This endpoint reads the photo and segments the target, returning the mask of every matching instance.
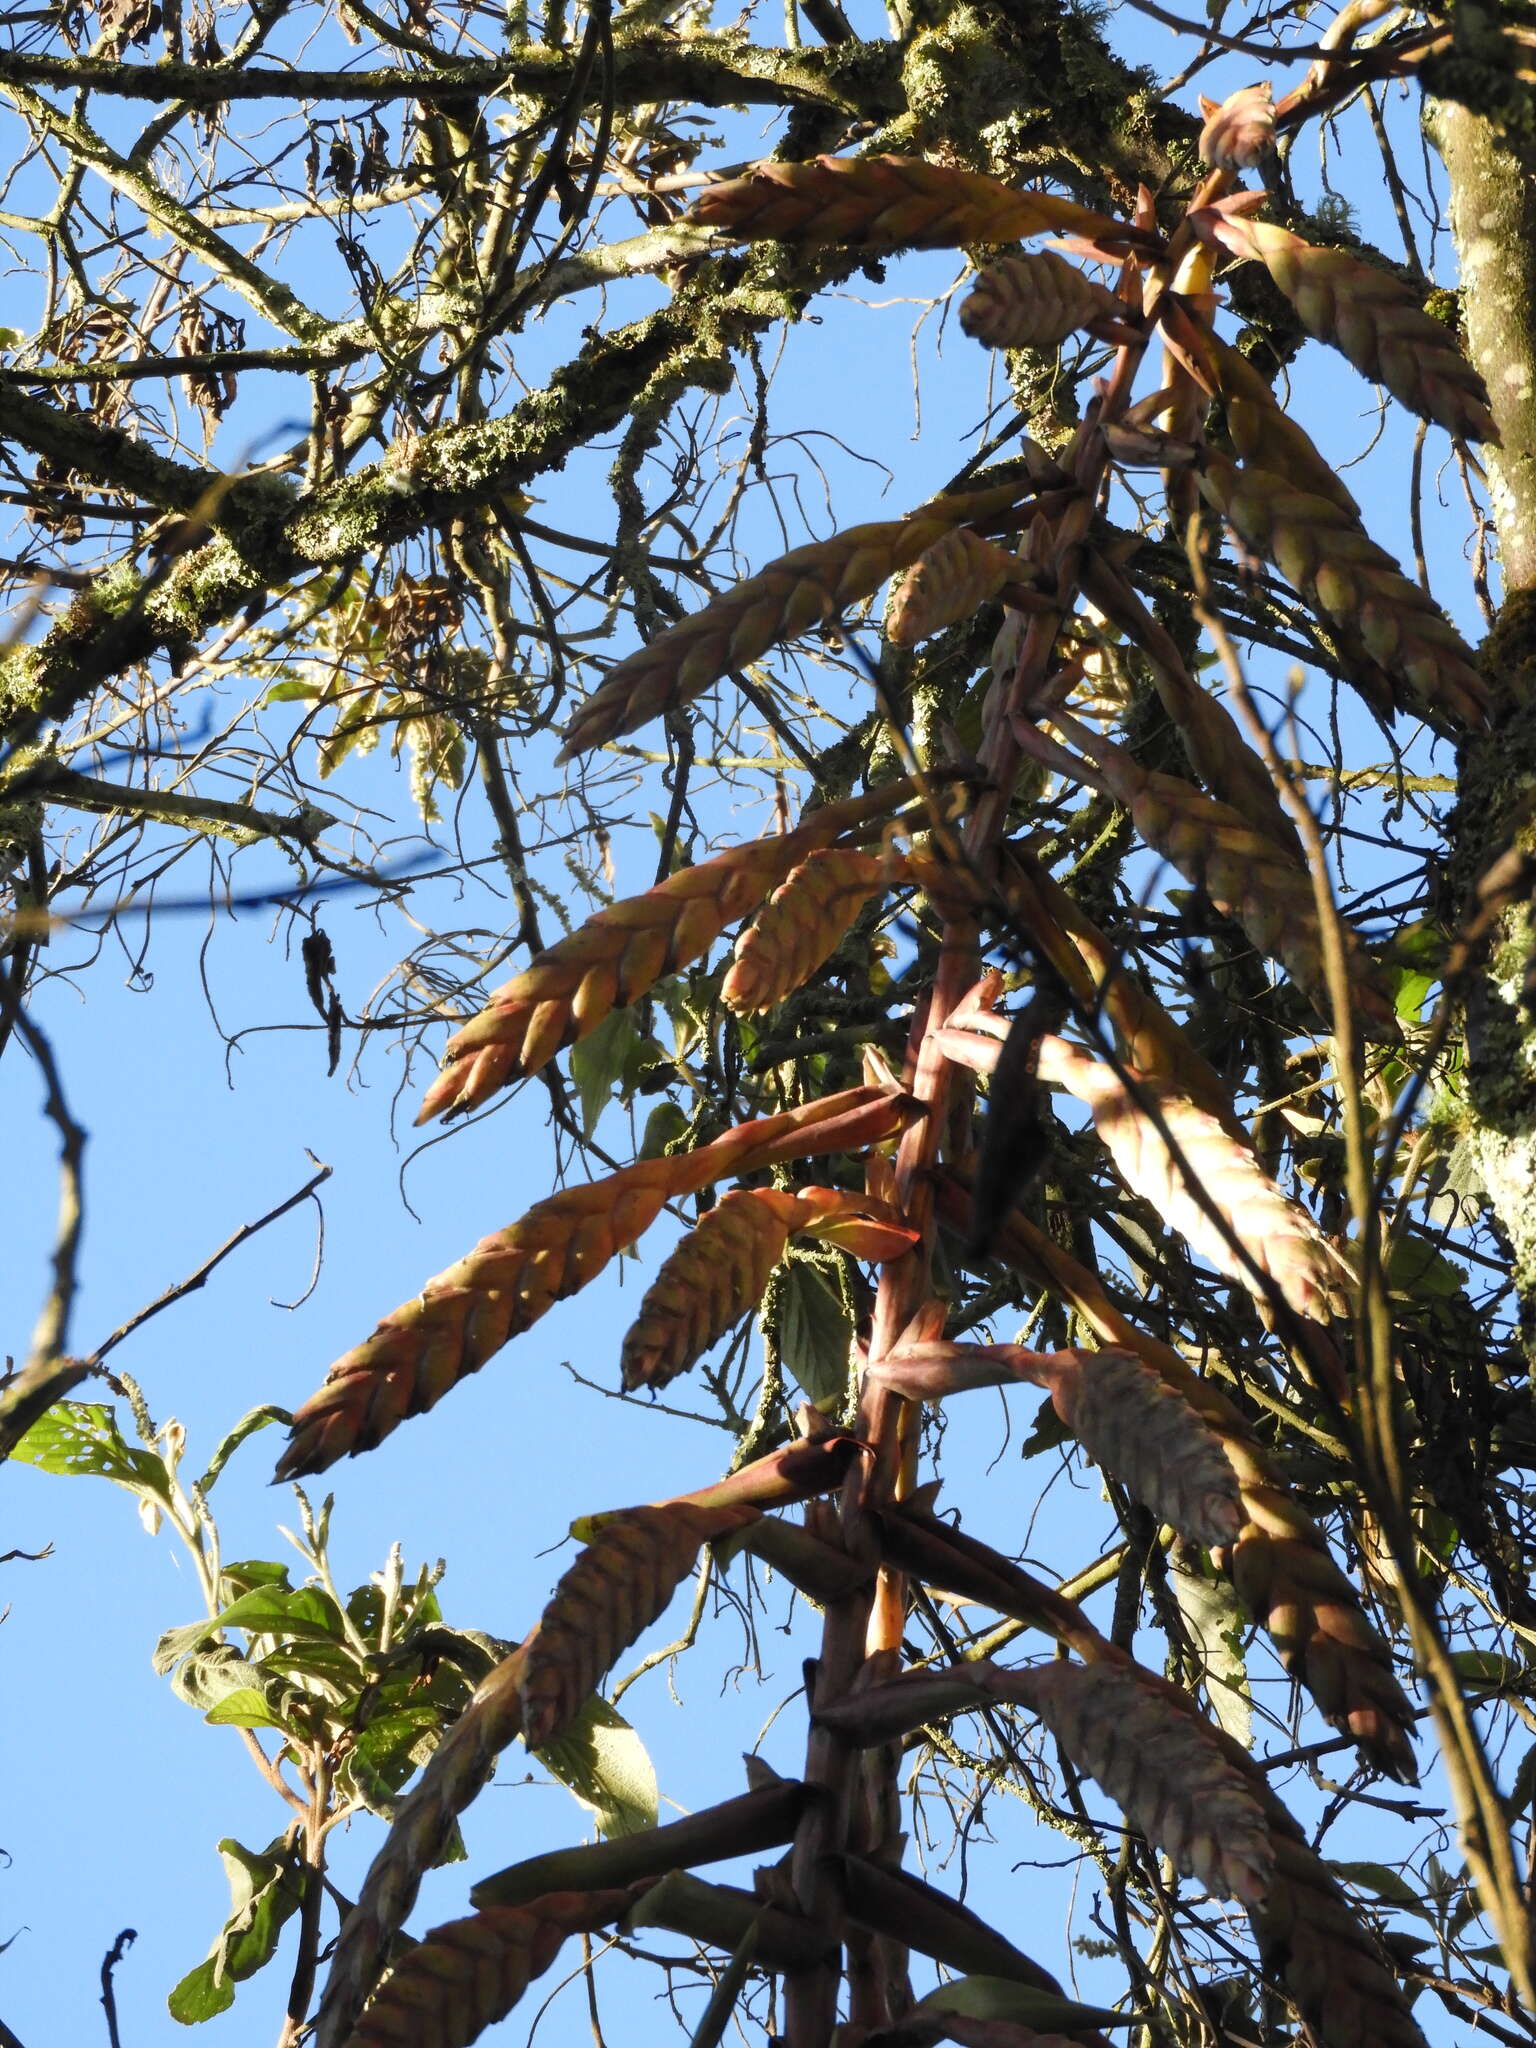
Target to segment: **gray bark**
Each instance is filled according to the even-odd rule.
[[[1430,124],[1449,176],[1452,225],[1461,269],[1468,352],[1487,383],[1502,445],[1484,450],[1504,584],[1504,606],[1482,654],[1499,705],[1493,735],[1470,744],[1465,762],[1455,867],[1463,913],[1471,912],[1476,878],[1513,843],[1536,855],[1536,468],[1536,164],[1486,118],[1460,105],[1441,103]],[[1480,976],[1468,1000],[1468,1141],[1511,1247],[1527,1351],[1536,1358],[1536,1018],[1521,999],[1534,936],[1529,903],[1517,902],[1498,920]]]

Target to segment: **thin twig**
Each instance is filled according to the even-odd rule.
[[[103,1960],[100,1971],[101,1991],[101,2002],[105,2010],[110,2048],[121,2048],[113,1980],[114,1971],[137,1938],[137,1931],[130,1927],[121,1930]]]
[[[27,1363],[0,1395],[0,1460],[7,1458],[33,1421],[84,1377],[89,1366],[65,1356],[70,1321],[78,1286],[78,1265],[84,1218],[83,1160],[87,1134],[70,1113],[51,1045],[38,1026],[26,1015],[10,985],[0,980],[0,998],[11,1023],[37,1061],[45,1082],[44,1114],[54,1123],[60,1137],[60,1182],[59,1217],[52,1260],[53,1286],[36,1325]]]
[[[222,1262],[245,1243],[315,1193],[331,1176],[333,1168],[316,1161],[317,1170],[304,1185],[256,1221],[243,1225],[213,1254],[188,1277],[167,1289],[154,1301],[138,1311],[108,1337],[87,1360],[86,1370],[94,1368],[118,1345],[161,1311],[203,1286]]]

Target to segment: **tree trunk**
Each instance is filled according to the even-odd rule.
[[[1482,655],[1499,703],[1492,735],[1469,743],[1464,768],[1454,869],[1463,916],[1476,910],[1472,892],[1481,873],[1513,843],[1536,857],[1536,606],[1536,160],[1484,116],[1444,101],[1434,108],[1429,125],[1449,176],[1452,227],[1460,263],[1468,353],[1487,383],[1502,445],[1484,452],[1504,586],[1504,604]],[[1498,919],[1468,1005],[1468,1141],[1494,1210],[1511,1244],[1526,1350],[1536,1358],[1536,1017],[1523,997],[1528,963],[1536,946],[1529,900],[1516,900]]]

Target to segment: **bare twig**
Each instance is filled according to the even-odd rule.
[[[137,1940],[137,1931],[132,1928],[123,1928],[104,1957],[100,1970],[101,2002],[105,2010],[110,2048],[121,2048],[113,1980],[115,1969],[122,1960],[127,1950]]]
[[[70,1322],[78,1286],[78,1262],[84,1222],[83,1160],[87,1134],[70,1113],[52,1048],[44,1033],[22,1010],[18,996],[0,980],[0,999],[9,1013],[11,1024],[36,1059],[45,1081],[44,1113],[58,1130],[60,1142],[59,1216],[52,1259],[53,1286],[37,1322],[27,1363],[0,1394],[0,1461],[8,1456],[32,1422],[85,1376],[89,1366],[65,1356]]]
[[[317,1171],[296,1191],[258,1219],[241,1227],[189,1276],[166,1290],[154,1301],[138,1311],[116,1330],[92,1354],[85,1369],[93,1369],[119,1344],[157,1314],[202,1287],[225,1259],[256,1235],[313,1195],[331,1176],[333,1169],[316,1161]]]

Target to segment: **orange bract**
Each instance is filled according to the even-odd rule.
[[[740,239],[768,238],[817,245],[836,244],[890,248],[960,247],[974,242],[1010,242],[1040,233],[1077,234],[1117,248],[1156,246],[1150,235],[1052,194],[1014,189],[985,176],[912,158],[891,156],[850,159],[825,156],[806,163],[765,162],[744,176],[707,187],[688,216],[694,224],[731,233]]]
[[[823,849],[812,853],[792,871],[738,938],[731,966],[721,987],[722,1001],[743,1016],[768,1009],[804,985],[833,952],[865,904],[884,887],[889,863],[853,849]]]
[[[1246,544],[1275,564],[1293,587],[1311,602],[1337,637],[1347,672],[1383,716],[1405,701],[1444,729],[1481,728],[1488,722],[1489,692],[1462,637],[1425,594],[1338,504],[1265,469],[1238,465],[1212,450],[1199,480],[1203,494],[1228,520]]]
[[[562,1046],[584,1038],[615,1008],[633,1004],[656,980],[704,954],[726,926],[761,904],[767,892],[810,853],[848,832],[856,832],[909,800],[914,786],[902,781],[812,813],[794,831],[731,848],[707,861],[686,867],[646,893],[614,904],[537,957],[526,970],[496,990],[482,1010],[449,1039],[441,1072],[425,1096],[416,1122],[475,1108],[504,1084],[535,1072]],[[841,858],[862,861],[868,857],[854,853]]]
[[[874,1145],[901,1130],[918,1110],[912,1099],[891,1088],[868,1086],[742,1125],[695,1152],[640,1162],[597,1182],[564,1190],[537,1205],[508,1229],[485,1238],[472,1254],[427,1282],[421,1292],[384,1319],[370,1337],[333,1365],[324,1384],[295,1414],[291,1440],[277,1468],[281,1479],[324,1470],[340,1458],[373,1448],[409,1416],[424,1412],[561,1299],[579,1290],[649,1227],[667,1200],[696,1191],[718,1179],[788,1160]]]
[[[1316,247],[1277,225],[1247,219],[1219,218],[1209,231],[1232,252],[1261,261],[1292,304],[1307,332],[1337,347],[1365,376],[1383,384],[1409,409],[1470,440],[1498,441],[1483,379],[1461,354],[1449,329],[1424,311],[1417,292],[1388,271],[1366,263],[1343,249]]]

